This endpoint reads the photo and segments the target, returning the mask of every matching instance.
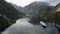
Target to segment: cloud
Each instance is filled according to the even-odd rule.
[[[48,2],[52,5],[54,6],[58,4],[60,1],[60,0],[45,0]]]
[[[22,6],[23,7],[37,0],[6,0],[7,2],[11,2],[19,6]]]
[[[6,0],[7,2],[11,2],[19,6],[22,6],[23,7],[35,1],[41,1],[48,2],[52,5],[56,5],[59,1],[60,3],[60,0]]]

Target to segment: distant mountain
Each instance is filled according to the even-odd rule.
[[[28,14],[29,15],[33,15],[33,18],[32,16],[30,23],[32,20],[35,24],[38,20],[37,19],[41,20],[45,20],[45,15],[54,7],[48,4],[50,3],[44,2],[34,2],[24,7],[24,13]],[[35,20],[37,21],[34,21]]]
[[[41,8],[42,10],[42,8],[38,6],[44,6],[49,8],[53,8],[48,4],[50,3],[44,2],[34,2],[24,7],[24,10],[26,14],[32,14],[32,13],[36,7],[39,7],[39,10]]]
[[[9,4],[10,4],[18,10],[18,11],[23,12],[28,15],[32,15],[32,14],[37,6],[38,7],[40,8],[38,9],[42,8],[38,6],[45,6],[47,11],[48,10],[49,10],[53,7],[51,6],[50,6],[48,2],[33,2],[30,4],[24,7],[18,6],[10,2]],[[48,8],[48,9],[47,10],[47,8]]]
[[[8,3],[10,4],[19,11],[22,10],[23,7],[19,6],[17,6],[17,5],[10,2]]]

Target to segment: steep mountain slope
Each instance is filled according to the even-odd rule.
[[[17,5],[10,2],[8,3],[10,4],[19,11],[22,10],[23,7],[19,6],[17,6]]]
[[[12,6],[8,3],[2,0],[0,0],[0,13],[4,15],[5,15],[11,19],[16,19],[20,18],[20,16],[18,16],[22,13],[19,12]],[[15,17],[16,18],[14,18],[14,17]]]
[[[47,20],[51,22],[55,23],[55,24],[59,31],[60,33],[60,3],[59,3],[51,10],[50,11],[46,16]]]
[[[47,2],[36,2],[31,5],[29,5],[31,7],[31,9],[29,8],[31,10],[32,9],[33,11],[31,11],[31,13],[34,16],[31,18],[31,21],[33,21],[34,23],[38,22],[38,20],[37,19],[45,21],[45,16],[47,13],[50,12],[50,11],[53,8],[53,6],[51,6]],[[31,7],[32,5],[34,8]],[[35,22],[34,20],[36,20]],[[34,5],[34,6],[33,6]],[[30,13],[30,12],[29,12]],[[36,18],[36,19],[35,19]]]
[[[0,32],[1,32],[6,29],[6,28],[14,23],[15,23],[15,21],[24,15],[24,14],[18,11],[12,6],[4,0],[0,0]]]
[[[47,16],[47,18],[53,22],[55,22],[55,23],[60,25],[60,3],[58,4],[51,10]],[[52,16],[52,17],[51,18],[51,16]]]
[[[24,10],[26,14],[32,14],[32,11],[33,13],[37,6],[38,7],[40,8],[38,9],[42,9],[41,5],[42,6],[46,6],[45,7],[46,10],[48,6],[50,8],[52,7],[48,4],[50,3],[44,2],[34,2],[24,7]]]

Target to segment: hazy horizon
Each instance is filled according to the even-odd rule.
[[[48,2],[49,4],[54,6],[60,2],[60,0],[7,0],[5,1],[10,2],[22,7],[24,7],[30,4],[30,3],[38,1],[43,2]]]

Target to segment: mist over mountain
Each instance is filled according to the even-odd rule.
[[[44,6],[46,10],[50,10],[53,6],[49,6],[51,5],[47,2],[40,2],[34,1],[36,2],[33,2],[28,5],[24,7],[18,6],[10,2],[10,4],[18,10],[18,11],[23,12],[28,15],[29,15],[33,14],[31,13],[34,12],[35,8],[38,7],[40,8],[38,9],[42,9],[42,8],[38,6]]]
[[[9,4],[10,4],[19,11],[22,10],[23,7],[19,6],[16,5],[16,4],[9,2]]]
[[[24,7],[24,11],[26,11],[26,14],[32,14],[32,11],[33,13],[37,6],[38,7],[40,8],[38,9],[42,9],[41,5],[42,6],[44,6],[47,11],[47,8],[49,8],[49,10],[53,7],[51,6],[50,6],[48,2],[34,2]]]

